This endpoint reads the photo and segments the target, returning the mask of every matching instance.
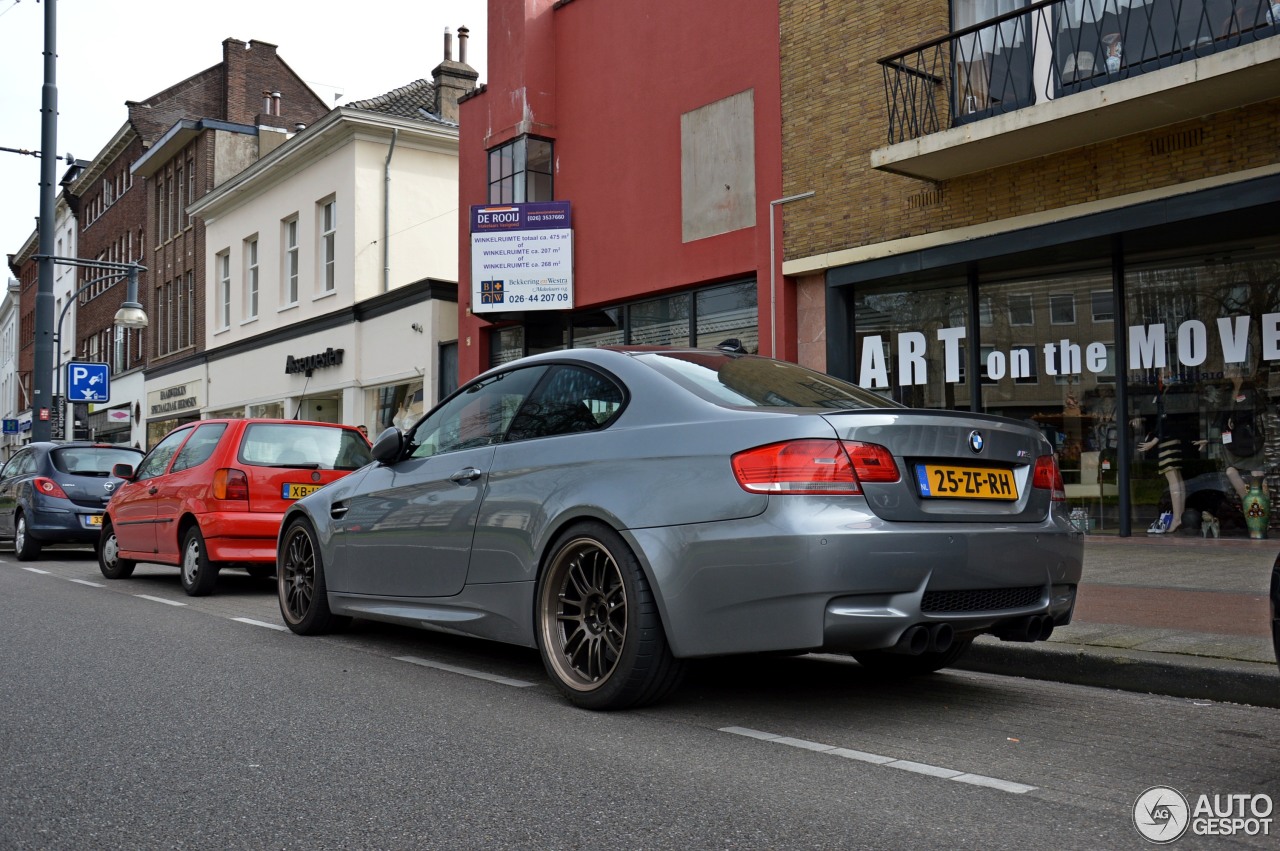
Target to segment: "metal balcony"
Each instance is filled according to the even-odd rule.
[[[1280,96],[1280,25],[1280,0],[1043,0],[881,59],[888,110],[888,146],[871,152],[871,165],[875,168],[927,180],[940,181],[1147,130]]]

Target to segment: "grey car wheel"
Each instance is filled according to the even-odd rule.
[[[218,567],[209,560],[203,537],[198,526],[192,526],[184,537],[181,562],[180,566],[182,587],[189,596],[204,596],[212,591],[216,582]]]
[[[134,571],[137,563],[133,560],[121,558],[119,552],[119,544],[112,524],[108,521],[103,528],[98,547],[98,558],[100,571],[105,578],[112,579],[128,578]]]
[[[285,623],[293,632],[303,635],[322,634],[340,628],[350,621],[349,617],[334,615],[329,607],[323,568],[314,532],[306,521],[297,519],[290,523],[282,537],[277,556],[276,574],[280,610]]]
[[[958,638],[947,650],[939,652],[927,651],[918,655],[911,655],[877,650],[856,652],[851,654],[861,665],[878,673],[905,676],[922,675],[932,673],[952,665],[968,650],[972,643],[973,638]]]
[[[30,534],[24,512],[19,511],[15,518],[14,547],[16,558],[20,561],[29,561],[39,558],[41,550],[41,544]]]
[[[540,580],[536,601],[537,638],[544,665],[558,689],[574,704],[589,709],[607,710],[641,706],[662,698],[678,684],[685,666],[670,653],[652,591],[635,555],[616,532],[603,524],[589,521],[570,528],[557,540]]]

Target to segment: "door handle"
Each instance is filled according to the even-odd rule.
[[[474,481],[482,476],[482,471],[474,467],[467,467],[450,476],[450,480],[460,485]]]

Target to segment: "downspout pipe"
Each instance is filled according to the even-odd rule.
[[[389,233],[390,199],[391,177],[390,166],[398,138],[398,128],[393,128],[391,141],[384,166],[384,207],[383,238],[382,242],[384,265],[383,292],[389,292],[390,288]]]

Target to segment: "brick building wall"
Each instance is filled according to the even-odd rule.
[[[787,210],[784,243],[785,258],[803,257],[981,223],[1231,173],[1280,161],[1275,131],[1280,124],[1278,99],[935,184],[871,169],[870,152],[887,144],[888,118],[882,69],[875,61],[949,32],[949,4],[944,0],[913,0],[892,5],[815,0],[783,0],[781,7],[781,72],[785,193],[819,190],[815,198]]]

